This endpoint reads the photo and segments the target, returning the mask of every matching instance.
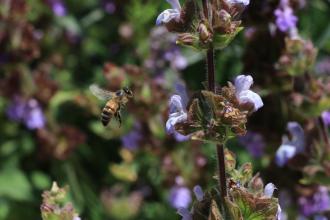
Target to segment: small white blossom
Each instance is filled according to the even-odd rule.
[[[156,25],[160,25],[165,23],[165,24],[169,22],[174,19],[178,20],[180,17],[181,12],[181,8],[179,0],[167,0],[167,2],[171,4],[172,8],[173,9],[168,9],[164,11],[160,14],[159,15],[156,20]]]
[[[250,86],[251,87],[253,83],[253,79],[252,76],[248,75],[247,76],[243,75],[239,75],[235,80],[236,96],[240,103],[241,104],[248,103],[252,103],[254,106],[254,111],[256,111],[263,106],[263,102],[260,96],[256,93],[250,90]]]
[[[269,183],[265,186],[264,191],[264,195],[269,198],[271,198],[273,195],[275,189],[277,189],[275,185],[273,183]]]
[[[246,6],[249,5],[250,1],[251,0],[229,0],[227,1],[231,4],[242,4]]]
[[[187,114],[183,108],[182,99],[179,95],[173,95],[171,98],[169,103],[170,107],[170,112],[168,121],[166,123],[166,129],[169,134],[175,133],[173,132],[175,131],[174,127],[176,123],[179,123],[187,120]]]

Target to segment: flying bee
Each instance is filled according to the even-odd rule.
[[[125,106],[129,99],[129,98],[133,98],[133,93],[129,88],[125,87],[122,89],[115,92],[108,91],[101,88],[97,85],[93,84],[89,87],[93,95],[102,100],[107,100],[107,102],[101,113],[101,121],[104,126],[107,126],[109,122],[110,122],[112,117],[115,117],[118,121],[121,126],[122,119],[121,118],[120,110]]]

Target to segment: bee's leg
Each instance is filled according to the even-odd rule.
[[[121,127],[122,120],[121,117],[120,111],[116,112],[115,116],[118,121],[120,125],[119,127]]]

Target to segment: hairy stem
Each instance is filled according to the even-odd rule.
[[[217,144],[217,152],[218,168],[219,182],[220,184],[221,196],[223,200],[227,195],[226,175],[225,166],[225,160],[224,149],[224,145],[222,144]]]
[[[227,188],[226,179],[225,164],[224,145],[222,144],[217,144],[216,147],[217,151],[218,171],[219,180],[221,196],[223,200],[227,195]],[[210,47],[207,51],[206,63],[207,65],[207,77],[208,87],[209,91],[215,92],[215,74],[214,55],[214,51],[213,47]],[[202,0],[203,2],[203,10],[205,18],[207,19],[209,18],[208,11],[208,0]]]
[[[326,148],[329,152],[330,150],[330,141],[328,132],[327,128],[324,123],[323,118],[320,116],[318,119],[321,131],[322,136],[326,145]]]

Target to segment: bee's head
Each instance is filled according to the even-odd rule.
[[[128,87],[124,87],[123,90],[127,96],[127,97],[132,98],[133,97],[133,93]]]

